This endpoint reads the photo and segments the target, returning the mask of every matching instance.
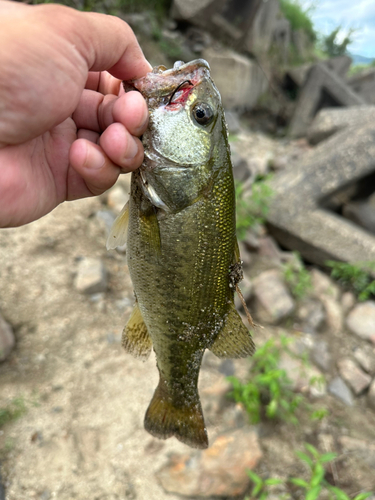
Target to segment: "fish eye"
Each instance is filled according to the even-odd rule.
[[[211,123],[214,117],[214,113],[212,109],[208,104],[204,103],[197,103],[194,107],[192,111],[193,116],[196,122],[200,125],[207,125]]]

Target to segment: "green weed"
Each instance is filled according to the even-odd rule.
[[[280,0],[280,7],[281,11],[285,17],[290,22],[292,30],[301,30],[305,31],[311,41],[315,42],[317,37],[316,33],[313,27],[313,23],[311,17],[311,7],[306,9],[302,7],[301,3],[297,0]]]
[[[371,276],[371,272],[375,272],[375,261],[369,262],[345,263],[334,261],[326,261],[325,264],[331,268],[331,276],[344,286],[352,290],[356,295],[360,301],[364,301],[375,295],[375,281]]]
[[[16,420],[26,413],[27,410],[24,398],[22,397],[17,397],[12,400],[8,405],[0,409],[0,428],[9,422]]]
[[[306,453],[298,451],[296,453],[297,457],[309,467],[309,478],[306,480],[298,477],[290,478],[287,480],[282,480],[274,478],[263,479],[251,470],[247,472],[254,486],[251,495],[251,499],[267,500],[271,486],[281,484],[286,485],[292,485],[303,490],[303,500],[317,500],[323,492],[328,492],[330,500],[365,500],[374,493],[370,492],[363,492],[351,498],[340,488],[330,485],[325,478],[325,465],[333,461],[336,457],[336,453],[330,453],[320,454],[316,448],[309,443],[305,443]],[[279,498],[291,498],[287,493]],[[250,500],[250,498],[245,499]]]
[[[290,340],[285,337],[281,337],[281,342],[282,346],[277,345],[274,339],[268,340],[263,346],[259,347],[253,356],[252,361],[252,366],[250,372],[250,380],[246,383],[242,383],[235,376],[227,377],[233,387],[230,396],[234,398],[236,402],[241,402],[244,406],[248,413],[252,423],[257,423],[261,420],[262,416],[272,419],[276,418],[286,421],[290,421],[296,424],[298,421],[295,415],[296,410],[304,399],[302,395],[296,395],[291,388],[291,382],[287,375],[285,370],[279,368],[281,352],[286,351],[291,354],[287,346]]]
[[[293,252],[294,258],[283,266],[283,271],[284,279],[288,286],[293,296],[297,299],[301,299],[307,295],[312,288],[312,283],[311,276],[308,270],[306,269],[298,252]]]
[[[236,200],[236,224],[237,236],[240,241],[244,239],[248,229],[264,222],[266,216],[269,210],[269,203],[272,196],[273,192],[268,183],[271,177],[267,175],[267,177],[256,179],[251,188],[251,195],[246,197],[246,191],[243,183],[237,181],[235,186]]]
[[[348,30],[347,34],[343,38],[339,36],[342,30],[341,26],[337,26],[331,33],[326,36],[323,36],[321,40],[320,45],[324,53],[330,57],[335,57],[345,55],[347,52],[347,48],[353,41],[352,35],[354,34],[356,30],[352,28]]]

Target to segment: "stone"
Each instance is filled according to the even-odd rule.
[[[115,185],[112,189],[109,190],[107,199],[107,203],[110,208],[117,214],[119,214],[129,199],[129,194],[125,192],[123,188],[119,185]]]
[[[304,260],[323,266],[328,259],[345,262],[372,261],[375,254],[375,237],[361,228],[337,214],[326,209],[322,200],[327,200],[341,189],[375,172],[375,124],[355,129],[348,129],[336,134],[316,147],[305,159],[294,164],[293,168],[277,173],[269,184],[274,193],[270,202],[269,211],[266,217],[268,230],[282,246],[300,252]]]
[[[370,388],[368,394],[368,404],[374,411],[375,409],[375,380],[373,380],[370,386]]]
[[[342,210],[343,216],[352,221],[356,224],[362,227],[370,232],[375,235],[375,196],[372,201],[371,198],[369,198],[363,201],[352,201],[343,205]]]
[[[328,343],[324,340],[318,340],[314,342],[313,347],[311,351],[311,358],[314,363],[319,368],[325,372],[329,371],[331,367],[332,357],[330,353]]]
[[[277,47],[282,59],[282,64],[286,65],[288,61],[289,52],[291,40],[291,27],[289,21],[283,17],[276,19],[275,26],[273,32],[273,46]]]
[[[338,285],[325,273],[316,268],[312,268],[310,272],[314,296],[318,298],[326,297],[338,300],[340,292]]]
[[[299,303],[298,308],[296,313],[296,317],[301,325],[301,330],[306,333],[314,333],[318,331],[324,322],[326,318],[326,316],[322,302],[316,299],[305,299]]]
[[[267,258],[274,263],[281,264],[281,251],[278,245],[272,236],[267,235],[260,238],[259,241],[258,253],[259,255]]]
[[[230,111],[229,110],[225,111],[225,118],[229,133],[230,134],[237,134],[241,131],[241,127],[239,119],[239,114],[234,111]]]
[[[269,0],[266,2],[262,1],[258,2],[256,11],[254,13],[253,20],[250,17],[251,25],[247,25],[246,33],[243,40],[243,44],[242,48],[252,54],[260,56],[267,54],[268,50],[270,49],[273,38],[274,32],[277,26],[278,18],[280,9],[278,0]],[[256,2],[246,2],[250,5]]]
[[[107,287],[107,272],[101,260],[96,258],[88,257],[84,257],[79,262],[75,282],[76,289],[81,293],[90,295],[106,291]]]
[[[253,280],[253,290],[255,301],[255,308],[257,317],[262,321],[266,322],[275,323],[288,316],[295,310],[295,303],[283,280],[281,273],[277,270],[269,270],[262,273]]]
[[[341,301],[341,306],[344,313],[348,313],[354,306],[356,302],[356,298],[353,292],[347,291],[342,294]]]
[[[340,304],[335,299],[326,296],[322,296],[321,300],[325,310],[325,319],[326,329],[332,334],[338,334],[342,332],[344,323],[344,318],[342,309]]]
[[[345,82],[333,72],[328,69],[325,65],[317,64],[310,69],[300,93],[297,103],[289,128],[289,133],[291,137],[301,137],[306,134],[310,124],[318,111],[325,107],[330,107],[351,106],[365,104],[365,101],[358,95],[353,92],[351,88],[347,86]]]
[[[253,430],[247,427],[240,429],[220,434],[207,450],[199,451],[195,450],[183,455],[179,454],[172,455],[168,463],[157,472],[157,477],[164,489],[168,492],[190,497],[197,496],[205,498],[213,496],[230,497],[244,494],[250,483],[247,471],[255,468],[262,456],[257,436]]]
[[[344,403],[349,406],[353,406],[354,402],[352,394],[350,390],[341,377],[336,377],[328,384],[328,391],[333,395]]]
[[[268,87],[268,81],[266,77],[256,61],[252,60],[245,56],[228,49],[215,50],[214,48],[210,47],[203,51],[202,57],[207,60],[210,65],[212,77],[220,91],[223,105],[226,110],[239,109],[245,110],[250,108],[255,105],[259,97]]]
[[[356,348],[353,352],[354,357],[359,364],[363,370],[371,375],[375,375],[375,349],[368,346],[360,347]]]
[[[104,230],[106,235],[108,235],[111,229],[113,224],[116,217],[116,215],[110,210],[98,210],[95,215],[99,222],[102,226]]]
[[[347,326],[351,332],[363,339],[371,341],[375,343],[375,301],[371,300],[365,302],[357,304],[349,313],[346,319]]]
[[[345,108],[325,108],[320,110],[315,117],[308,129],[307,133],[307,137],[310,143],[315,145],[328,138],[334,134],[348,127],[359,127],[366,123],[374,122],[375,118],[375,106],[363,105],[358,105]]]
[[[356,395],[361,394],[364,390],[368,388],[371,382],[371,377],[360,369],[352,359],[348,358],[343,358],[337,362],[339,372],[341,376],[350,386],[353,390]]]
[[[346,82],[349,87],[355,92],[359,95],[369,104],[375,104],[375,69],[371,68],[352,76],[348,78]]]
[[[294,357],[284,352],[280,357],[279,368],[285,371],[292,384],[291,386],[293,391],[309,394],[314,397],[320,397],[325,395],[327,391],[325,382],[320,371],[316,367],[307,365],[300,359]]]
[[[13,330],[10,324],[0,315],[0,362],[5,360],[9,355],[15,345],[15,339],[14,335]]]

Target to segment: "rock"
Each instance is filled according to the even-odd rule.
[[[370,387],[368,395],[368,404],[374,411],[375,409],[375,380],[373,380]]]
[[[100,210],[95,213],[96,217],[101,225],[102,225],[106,235],[108,235],[111,229],[116,216],[111,210]]]
[[[333,334],[337,334],[342,332],[344,320],[343,315],[342,309],[339,303],[335,299],[325,296],[320,297],[325,310],[326,323],[326,327],[329,332]]]
[[[329,351],[328,343],[324,340],[318,340],[314,342],[313,347],[311,351],[311,357],[313,362],[322,370],[326,372],[330,371],[332,357]]]
[[[209,62],[211,70],[211,76],[220,90],[222,101],[224,108],[228,110],[237,109],[249,109],[256,103],[258,98],[268,87],[268,80],[259,66],[255,61],[228,49],[215,50],[211,47],[203,51],[203,58]]]
[[[89,294],[94,294],[104,292],[107,288],[107,272],[101,260],[96,258],[84,257],[79,262],[75,282],[75,287],[80,293]]]
[[[375,236],[334,213],[322,208],[322,200],[328,200],[337,192],[349,185],[357,183],[358,179],[374,173],[375,164],[375,127],[373,123],[359,128],[351,128],[340,132],[318,146],[290,169],[276,174],[269,184],[274,193],[270,202],[269,211],[266,217],[268,230],[282,246],[300,252],[304,260],[324,266],[327,259],[345,262],[357,262],[359,255],[362,261],[372,261],[375,254]]]
[[[225,118],[228,128],[229,134],[237,134],[241,131],[241,127],[239,119],[239,115],[235,111],[231,111],[227,110],[229,111],[225,111]]]
[[[356,302],[356,298],[354,294],[354,293],[347,291],[349,292],[344,292],[341,298],[341,304],[343,312],[346,313],[350,310],[352,309]]]
[[[361,348],[356,348],[353,353],[356,360],[365,371],[371,375],[375,375],[375,349],[368,346]]]
[[[301,301],[296,312],[296,316],[298,320],[301,324],[301,330],[306,333],[313,333],[317,332],[326,319],[326,315],[322,304],[319,300],[315,299],[306,299]]]
[[[356,363],[349,358],[345,358],[338,361],[337,365],[341,376],[350,386],[353,390],[356,395],[360,394],[367,388],[368,388],[371,382],[371,377],[360,369],[356,364]]]
[[[244,494],[250,482],[247,471],[255,468],[262,456],[257,436],[250,428],[244,428],[219,435],[208,449],[203,451],[192,451],[184,455],[173,455],[168,463],[158,471],[157,476],[163,487],[167,492],[174,493],[184,496],[198,496],[206,498],[213,496],[230,497]]]
[[[353,406],[354,402],[352,394],[350,390],[343,380],[339,377],[335,377],[328,385],[328,391],[333,395],[344,403],[349,406]]]
[[[353,76],[347,79],[347,83],[350,88],[364,99],[367,103],[371,104],[375,104],[375,69],[370,68]]]
[[[277,270],[270,270],[262,273],[253,280],[253,287],[256,313],[261,321],[275,323],[288,316],[295,310],[295,303],[284,283],[281,273]]]
[[[258,254],[261,256],[266,257],[273,262],[281,264],[281,250],[272,236],[264,236],[259,239],[259,243]]]
[[[353,201],[348,203],[343,206],[342,210],[343,216],[352,221],[356,224],[366,229],[373,234],[375,234],[375,196],[372,203],[370,199],[363,201]]]
[[[375,120],[375,106],[361,105],[356,106],[351,106],[347,108],[327,108],[320,110],[309,127],[307,134],[308,139],[311,144],[316,144],[328,138],[332,135],[349,126],[354,127],[360,127],[363,123],[370,122]]]
[[[316,268],[313,268],[310,273],[314,294],[316,297],[320,298],[323,296],[338,300],[340,292],[338,285],[326,274]]]
[[[363,339],[371,341],[375,343],[375,301],[370,300],[365,302],[358,304],[351,310],[347,317],[346,322],[347,326],[351,332]]]
[[[13,331],[11,326],[0,314],[0,362],[5,360],[13,349],[15,345],[15,339]]]
[[[281,354],[279,368],[284,370],[292,383],[292,390],[298,392],[309,394],[314,397],[320,397],[326,395],[326,384],[320,371],[315,367],[306,365],[301,359],[290,356],[289,354],[285,352]]]
[[[340,78],[335,73],[331,71],[324,65],[318,63],[310,69],[305,82],[299,96],[295,110],[290,125],[289,134],[293,137],[301,137],[305,135],[315,115],[321,108],[328,107],[362,105],[366,103],[360,96],[353,92],[351,88]]]
[[[116,185],[108,191],[107,203],[110,208],[118,215],[121,211],[129,199],[129,194],[125,192],[125,191],[120,185]]]

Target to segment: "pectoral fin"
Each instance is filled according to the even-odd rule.
[[[143,358],[144,361],[149,357],[152,347],[152,342],[146,326],[143,319],[137,302],[136,301],[131,315],[126,326],[125,326],[122,337],[122,345],[127,352],[138,358]]]
[[[127,202],[120,213],[115,220],[112,227],[107,240],[106,246],[107,250],[116,249],[114,248],[124,246],[127,240],[127,236],[129,220],[129,202]]]
[[[216,338],[213,344],[209,349],[219,358],[241,358],[250,356],[255,352],[255,347],[250,332],[243,323],[233,304],[232,304],[223,327]]]

